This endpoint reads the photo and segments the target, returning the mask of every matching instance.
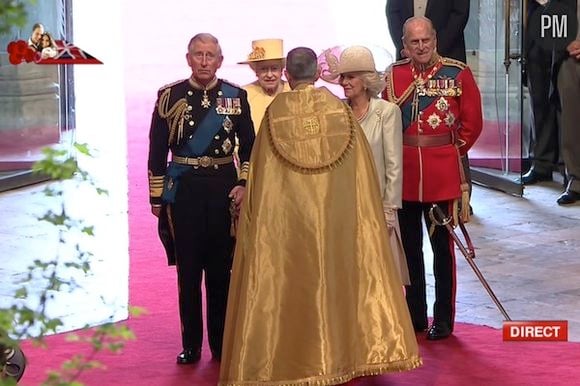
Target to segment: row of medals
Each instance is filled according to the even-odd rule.
[[[223,98],[223,92],[220,90],[216,99],[217,108],[216,109],[217,113],[221,115],[226,115],[223,121],[223,129],[229,134],[233,127],[233,123],[229,116],[230,115],[239,115],[241,112],[241,106],[238,98]],[[228,136],[223,142],[221,146],[225,154],[228,155],[234,146]],[[184,114],[184,120],[186,120],[190,126],[194,126],[195,123],[192,119],[191,111],[194,110],[192,106],[188,104],[186,114]],[[201,103],[202,108],[207,109],[211,107],[211,102],[208,97],[207,90],[204,90]],[[193,95],[193,91],[189,90],[187,93],[189,97]],[[215,135],[214,139],[218,140],[220,139],[219,135]],[[220,153],[216,148],[215,153]]]

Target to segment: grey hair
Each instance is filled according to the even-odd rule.
[[[312,49],[305,47],[297,47],[288,52],[286,62],[286,70],[293,79],[297,81],[314,81],[317,75],[318,67],[317,57],[315,53]]]
[[[436,38],[436,31],[431,20],[428,18],[424,16],[414,16],[409,18],[404,22],[403,27],[403,32],[402,39],[404,43],[405,39],[405,38],[407,34],[408,26],[410,24],[418,21],[422,21],[428,24],[429,27],[433,38]]]
[[[209,33],[198,33],[190,39],[190,40],[187,47],[189,52],[192,46],[195,42],[199,41],[203,43],[212,43],[216,45],[218,49],[217,55],[222,56],[222,52],[221,47],[217,38],[213,35]]]
[[[259,61],[256,61],[248,63],[251,69],[255,72],[256,72],[257,65],[261,62]],[[285,66],[285,59],[269,59],[263,61],[278,61],[281,63],[281,67],[284,68]]]

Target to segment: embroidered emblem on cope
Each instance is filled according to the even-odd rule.
[[[309,117],[311,118],[306,118],[302,120],[302,125],[304,129],[307,133],[312,135],[320,132],[320,125],[317,117]]]

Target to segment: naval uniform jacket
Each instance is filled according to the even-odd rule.
[[[394,63],[387,75],[387,86],[383,94],[383,98],[398,105],[401,109],[403,125],[403,201],[432,202],[452,200],[461,197],[461,167],[459,157],[467,153],[482,131],[482,109],[480,92],[469,68],[462,62],[447,58],[437,58],[434,64],[420,73],[425,82],[423,87],[418,87],[415,78],[419,75],[408,58]],[[435,137],[444,138],[448,136],[452,139],[446,144],[435,146],[432,141]],[[415,141],[420,145],[408,145]],[[418,137],[433,137],[425,139]],[[414,99],[416,106],[414,110]]]
[[[213,160],[223,160],[233,156],[236,139],[239,143],[238,156],[240,162],[237,180],[231,181],[231,185],[245,185],[249,168],[249,159],[255,135],[246,91],[222,79],[215,79],[206,90],[189,78],[165,86],[160,89],[153,113],[149,137],[150,143],[148,165],[149,187],[150,191],[149,200],[152,205],[171,204],[174,200],[180,179],[185,175],[214,176],[218,178],[235,174],[234,163],[213,164]],[[159,221],[159,233],[168,255],[169,264],[174,264],[173,248],[164,206]],[[170,161],[176,156],[194,162],[198,165],[191,165]]]
[[[172,165],[167,162],[169,151],[174,156],[195,158],[202,157],[221,158],[232,155],[237,136],[239,143],[238,155],[240,162],[239,184],[245,184],[249,163],[250,154],[254,139],[254,133],[246,91],[219,78],[213,88],[207,90],[207,100],[210,105],[206,108],[202,107],[204,91],[196,88],[192,81],[187,79],[162,87],[159,91],[153,114],[150,132],[150,145],[148,162],[150,190],[150,203],[154,205],[170,201],[171,197],[165,193],[174,187],[179,177],[179,171],[171,171]],[[221,164],[208,167],[199,167],[200,172],[206,169],[207,174],[220,175]],[[202,138],[195,138],[204,119],[211,119],[210,124]],[[207,116],[213,113],[213,117]]]

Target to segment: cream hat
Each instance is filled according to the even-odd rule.
[[[352,46],[342,50],[336,71],[336,73],[341,74],[352,72],[376,72],[375,62],[371,51],[367,48],[363,46]]]
[[[238,64],[249,64],[255,62],[268,60],[285,59],[283,48],[283,39],[262,39],[252,41],[252,52],[248,56],[247,61],[238,62]]]

